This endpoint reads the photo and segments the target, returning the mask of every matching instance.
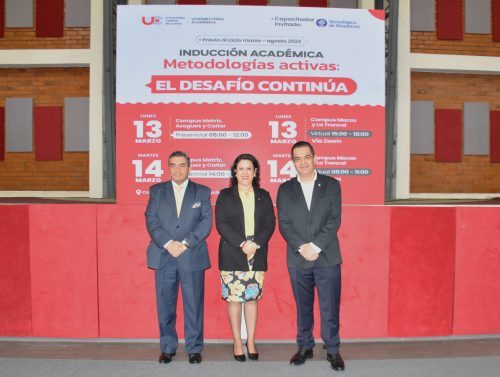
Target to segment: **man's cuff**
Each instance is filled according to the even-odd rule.
[[[164,245],[164,249],[167,249],[168,245],[174,240],[170,240]]]
[[[318,246],[311,242],[312,243],[310,243],[314,251],[319,254],[321,252],[321,248],[318,247]]]

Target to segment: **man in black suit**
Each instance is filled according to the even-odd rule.
[[[290,363],[296,365],[304,364],[306,360],[313,357],[314,338],[312,334],[314,323],[313,307],[314,303],[314,288],[317,287],[321,317],[321,335],[327,351],[327,360],[335,371],[345,370],[344,362],[339,352],[339,315],[341,284],[341,257],[337,234],[341,221],[341,195],[340,184],[336,179],[317,173],[315,169],[315,157],[312,144],[300,140],[292,148],[291,154],[298,176],[282,184],[278,189],[277,204],[280,230],[287,243],[287,263],[293,292],[297,309],[297,342],[299,349],[292,357]]]
[[[179,284],[182,290],[185,326],[184,330],[186,350],[191,364],[196,364],[202,361],[201,354],[203,347],[204,273],[210,266],[206,238],[209,234],[212,224],[212,209],[210,200],[211,190],[207,187],[196,183],[188,179],[190,168],[190,159],[184,152],[176,151],[169,156],[168,161],[171,180],[154,185],[150,189],[150,197],[145,215],[147,227],[151,240],[147,250],[147,266],[155,270],[155,282],[161,353],[159,359],[159,363],[169,363],[175,355],[178,345],[178,339],[176,329],[176,310]]]

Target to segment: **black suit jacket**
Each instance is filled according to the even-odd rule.
[[[280,231],[287,242],[287,266],[298,268],[306,268],[314,266],[329,266],[340,264],[342,260],[337,235],[341,220],[341,191],[339,182],[335,179],[318,173],[314,187],[310,210],[308,210],[306,201],[300,183],[294,178],[280,185],[277,198],[277,205]],[[322,250],[318,259],[312,262],[306,261],[298,252],[300,245],[312,242]]]
[[[246,239],[245,232],[243,206],[236,186],[224,189],[220,192],[215,207],[216,228],[221,236],[219,247],[219,269],[226,271],[249,271],[246,253],[245,255],[239,246]],[[267,271],[267,265],[268,242],[275,228],[275,218],[273,204],[270,195],[266,190],[259,188],[254,188],[255,200],[255,211],[254,215],[255,223],[255,228],[254,241],[260,246],[255,255],[255,261],[253,267],[253,271]]]

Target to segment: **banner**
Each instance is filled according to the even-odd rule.
[[[168,154],[181,149],[191,157],[191,178],[212,188],[214,202],[219,190],[229,185],[230,167],[239,153],[252,153],[261,164],[261,185],[275,197],[279,184],[297,175],[290,157],[290,150],[295,141],[304,140],[311,142],[316,152],[318,172],[340,179],[342,186],[344,204],[382,204],[384,199],[385,130],[384,97],[385,80],[384,11],[322,8],[217,6],[118,6],[117,51],[117,197],[118,203],[145,203],[150,185],[168,179]]]

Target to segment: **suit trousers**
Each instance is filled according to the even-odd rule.
[[[297,343],[300,348],[307,349],[312,349],[315,344],[313,335],[314,319],[314,289],[316,286],[318,293],[321,322],[321,335],[328,353],[335,354],[339,352],[340,341],[339,332],[339,315],[341,291],[341,264],[332,266],[305,268],[288,267],[293,292],[297,309]]]
[[[201,353],[203,348],[203,324],[204,302],[204,279],[205,271],[201,270],[188,272],[179,270],[175,265],[167,265],[167,267],[155,271],[156,296],[159,326],[161,351],[167,353],[172,353],[176,352],[178,345],[178,338],[176,330],[176,323],[177,315],[176,311],[179,288],[179,283],[182,290],[184,317],[184,325],[185,347],[187,353]]]

